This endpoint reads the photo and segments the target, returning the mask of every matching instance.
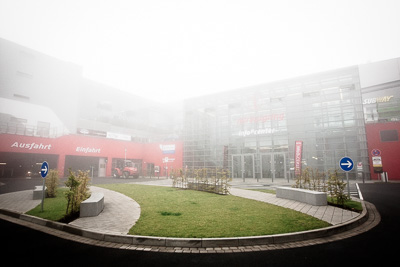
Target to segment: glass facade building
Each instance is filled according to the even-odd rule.
[[[184,104],[184,157],[183,166],[190,168],[228,168],[233,178],[275,179],[280,178],[290,179],[294,177],[295,153],[295,141],[302,141],[302,169],[308,166],[323,171],[338,169],[340,159],[345,156],[351,157],[353,161],[368,166],[368,156],[363,105],[358,67],[354,66],[327,72],[255,86],[225,92],[186,100]],[[350,178],[355,178],[356,173],[350,173]],[[369,170],[363,174],[368,178]]]

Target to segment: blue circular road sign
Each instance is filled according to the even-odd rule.
[[[41,173],[40,171],[42,178],[45,178],[47,175],[49,170],[49,166],[47,162],[45,160],[42,164],[41,169]]]
[[[348,172],[352,170],[354,166],[353,160],[351,158],[347,157],[344,157],[340,160],[339,165],[340,167],[343,171]]]
[[[373,149],[371,152],[372,155],[375,156],[380,156],[381,155],[381,151],[378,149]]]

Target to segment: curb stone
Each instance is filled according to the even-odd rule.
[[[369,230],[380,222],[380,216],[373,204],[361,200],[363,208],[362,214],[344,223],[324,228],[307,231],[292,233],[260,236],[225,238],[177,238],[157,237],[116,234],[109,234],[91,231],[63,223],[56,222],[4,209],[0,209],[1,218],[9,217],[11,221],[24,225],[31,228],[35,225],[45,232],[66,238],[62,233],[71,234],[68,238],[76,241],[99,246],[156,252],[193,253],[228,253],[258,251],[296,247],[325,243],[353,236]],[[57,231],[49,231],[50,228]]]

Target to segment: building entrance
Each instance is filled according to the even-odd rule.
[[[286,158],[285,154],[281,153],[271,153],[269,154],[261,154],[260,157],[261,165],[260,163],[261,171],[261,178],[271,178],[273,182],[275,178],[287,178],[286,175],[287,175],[286,170]]]
[[[232,178],[241,178],[245,181],[246,178],[271,178],[273,182],[275,178],[287,178],[286,167],[286,155],[283,153],[270,153],[266,154],[236,154],[232,155]]]
[[[243,178],[241,179],[250,178],[255,178],[254,161],[254,155],[252,154],[240,154],[238,155],[232,155],[232,172],[233,178]]]

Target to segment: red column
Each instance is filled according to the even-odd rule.
[[[62,177],[64,177],[65,160],[65,156],[64,154],[60,154],[58,158],[57,168],[60,179]]]
[[[107,158],[106,172],[106,176],[108,177],[112,176],[112,158],[110,157]]]

